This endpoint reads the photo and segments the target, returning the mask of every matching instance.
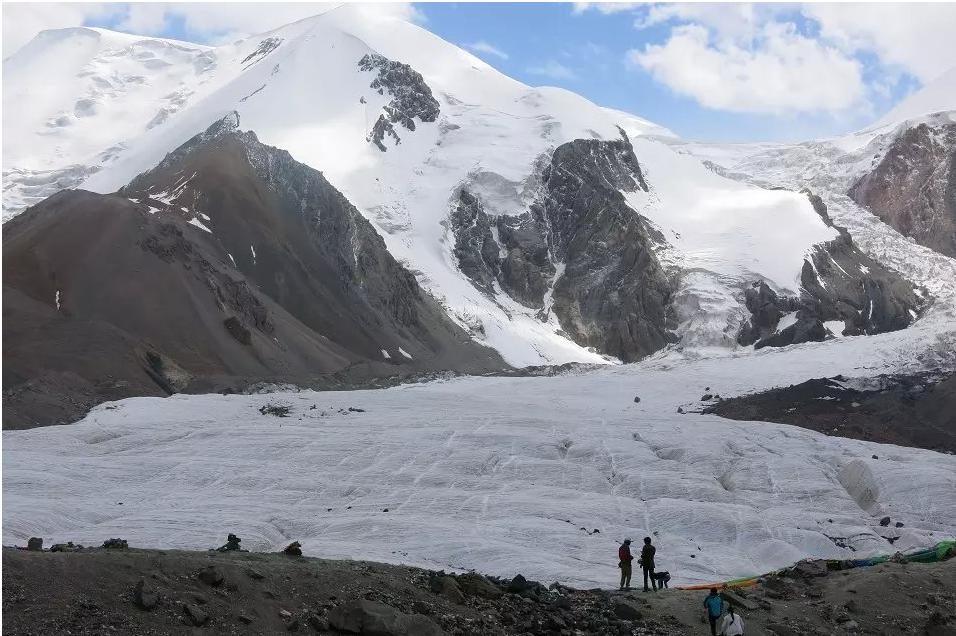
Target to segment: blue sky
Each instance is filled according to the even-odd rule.
[[[530,85],[555,85],[580,93],[596,103],[634,113],[667,127],[685,138],[720,141],[800,140],[844,133],[866,127],[913,90],[956,63],[950,40],[956,29],[956,5],[850,4],[676,4],[426,3],[386,5],[381,10],[399,13],[453,43],[466,48],[506,74]],[[327,10],[328,5],[294,3],[196,4],[192,3],[4,5],[4,56],[39,29],[82,24],[207,43],[228,41]]]
[[[683,137],[710,140],[798,140],[854,130],[868,125],[913,87],[914,82],[905,80],[896,84],[888,95],[872,95],[872,109],[863,107],[836,113],[741,113],[706,107],[690,96],[678,94],[642,68],[627,62],[627,51],[667,41],[672,25],[661,23],[638,30],[633,25],[641,11],[606,14],[598,10],[576,11],[569,4],[516,4],[451,3],[418,5],[426,17],[425,27],[449,41],[465,47],[483,41],[509,57],[470,47],[472,52],[504,73],[530,85],[546,84],[559,86],[577,92],[602,105],[634,113],[671,129]],[[813,25],[795,11],[786,14],[805,33],[812,31]]]

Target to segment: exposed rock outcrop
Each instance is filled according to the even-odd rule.
[[[799,297],[780,296],[763,281],[755,282],[750,289],[745,290],[745,303],[752,316],[738,334],[738,342],[743,345],[766,346],[783,346],[811,341],[821,341],[833,336],[873,334],[904,329],[916,319],[923,303],[911,283],[862,252],[845,229],[832,224],[823,201],[808,191],[811,204],[825,222],[840,232],[836,239],[815,246],[804,262],[801,272],[801,293]],[[781,322],[786,316],[787,324],[781,327]]]
[[[629,362],[656,351],[669,341],[667,306],[674,289],[651,248],[665,240],[649,222],[628,206],[622,193],[648,189],[628,137],[622,131],[620,140],[576,140],[559,146],[541,175],[541,194],[525,213],[493,217],[486,213],[478,196],[463,187],[449,217],[456,241],[454,253],[463,272],[481,289],[491,295],[495,281],[516,301],[530,308],[540,308],[543,319],[553,312],[566,334],[577,343]]]
[[[368,141],[375,144],[382,152],[386,151],[385,136],[391,137],[395,144],[402,142],[393,124],[399,124],[409,131],[416,130],[415,117],[424,122],[435,122],[440,112],[439,102],[433,97],[432,91],[419,73],[406,64],[391,60],[379,54],[365,54],[357,64],[362,71],[375,72],[376,76],[369,86],[381,95],[389,94],[391,101],[385,105],[368,136]]]
[[[939,123],[921,123],[905,130],[896,138],[874,169],[855,183],[848,192],[849,196],[903,234],[911,237],[919,243],[948,256],[956,257],[956,122],[947,120]]]

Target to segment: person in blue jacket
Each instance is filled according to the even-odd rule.
[[[709,595],[705,599],[703,603],[706,609],[712,636],[717,636],[717,622],[722,613],[723,607],[723,600],[716,588],[711,588]]]

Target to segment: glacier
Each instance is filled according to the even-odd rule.
[[[639,363],[548,377],[472,377],[405,385],[386,390],[135,398],[101,405],[77,424],[3,433],[3,543],[23,542],[31,536],[96,545],[109,536],[121,536],[137,546],[202,549],[218,545],[229,531],[239,534],[250,550],[276,550],[297,539],[309,555],[408,563],[435,569],[469,570],[591,587],[612,585],[616,579],[616,544],[624,538],[655,537],[659,568],[669,570],[678,584],[710,582],[769,571],[803,558],[857,558],[933,544],[956,533],[956,457],[942,453],[833,437],[786,425],[734,421],[695,413],[705,389],[727,396],[822,376],[864,377],[951,365],[956,343],[954,324],[929,318],[903,331],[697,359],[669,351]],[[259,413],[267,403],[291,406],[290,418]],[[900,528],[879,526],[883,515],[905,524]]]

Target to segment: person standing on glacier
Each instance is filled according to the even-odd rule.
[[[633,557],[630,551],[631,539],[625,539],[623,543],[619,548],[619,567],[621,570],[620,590],[630,589],[630,584],[632,572],[632,563]]]
[[[657,583],[654,570],[655,568],[655,560],[656,549],[651,543],[651,537],[645,537],[640,559],[640,565],[643,571],[644,583],[644,592],[650,591],[648,585],[648,577],[655,592],[657,589]]]

